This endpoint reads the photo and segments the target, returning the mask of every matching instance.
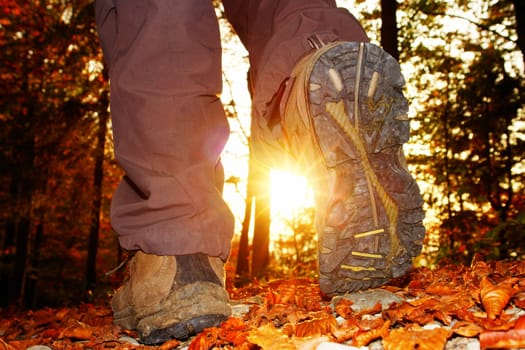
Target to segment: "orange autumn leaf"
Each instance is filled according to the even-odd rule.
[[[206,333],[200,333],[194,338],[188,348],[188,350],[206,350],[210,348],[213,344],[214,343],[210,342],[208,338]]]
[[[187,350],[205,350],[209,349],[216,344],[218,339],[219,329],[217,328],[208,328],[203,331],[196,336],[192,341]]]
[[[208,328],[195,337],[189,347],[189,350],[195,350],[208,349],[213,347],[232,346],[237,347],[247,343],[248,327],[240,318],[231,317],[219,326],[221,327],[214,327]]]
[[[479,335],[482,331],[484,329],[479,325],[472,322],[464,321],[457,321],[452,328],[452,330],[454,333],[464,337],[475,337]]]
[[[318,286],[312,285],[310,281],[306,279],[293,279],[291,280],[280,280],[271,282],[268,295],[270,307],[278,303],[283,304],[294,305],[300,308],[303,308],[309,311],[315,311],[320,310],[322,301],[319,288]]]
[[[386,337],[388,335],[388,331],[390,326],[390,321],[385,321],[381,327],[373,329],[364,333],[358,334],[353,341],[353,345],[360,347],[368,345],[371,342],[377,339]]]
[[[431,305],[435,305],[436,303],[436,301],[434,297],[429,295],[428,296],[408,301],[406,302],[409,304],[414,307],[417,307]]]
[[[297,324],[295,328],[295,335],[299,337],[308,337],[318,335],[324,335],[331,334],[336,327],[337,323],[336,319],[331,315],[327,315],[325,318],[321,318],[309,320],[304,321]]]
[[[59,335],[59,338],[66,338],[82,340],[90,340],[93,335],[93,331],[91,328],[84,325],[77,325],[79,326],[65,328]]]
[[[438,328],[429,330],[416,326],[411,327],[401,328],[392,330],[387,336],[383,338],[383,346],[385,350],[405,350],[409,349],[432,350],[444,349],[450,332],[443,328]]]
[[[295,350],[296,347],[289,337],[283,334],[276,328],[271,324],[267,324],[251,331],[247,338],[249,342],[259,346],[260,347],[265,350]]]
[[[482,278],[480,285],[480,295],[482,304],[487,314],[488,318],[493,319],[501,315],[502,312],[505,308],[516,291],[512,288],[512,284],[511,280],[506,280],[496,285],[493,284],[486,276]]]
[[[267,309],[270,309],[275,305],[279,303],[280,303],[280,296],[271,288],[269,288],[265,300],[265,307],[266,305]]]
[[[522,290],[522,291],[517,292],[514,296],[514,297],[513,301],[515,306],[520,308],[525,309],[525,291]]]
[[[342,343],[354,338],[356,334],[360,333],[360,329],[357,324],[357,320],[351,319],[353,320],[346,320],[334,330],[332,334],[337,342]]]
[[[375,329],[380,328],[384,325],[385,321],[382,317],[364,317],[359,320],[359,321],[355,322],[361,331],[366,331]],[[387,320],[386,322],[391,322]]]
[[[30,348],[31,346],[35,346],[41,344],[42,339],[38,338],[34,338],[36,339],[15,340],[13,340],[9,341],[8,347],[4,349],[0,343],[0,350],[24,350]]]
[[[444,283],[435,283],[425,288],[425,292],[429,294],[440,295],[450,295],[456,293],[457,293],[457,289],[452,287],[453,286],[442,284]]]
[[[515,328],[518,329],[525,329],[525,316],[521,316],[521,318],[520,316],[516,322]]]
[[[446,325],[450,325],[454,317],[458,312],[458,310],[462,310],[469,309],[475,305],[475,303],[468,292],[459,292],[454,294],[441,296],[441,297],[435,299],[439,302],[432,308],[432,313],[436,319]]]
[[[340,316],[346,319],[351,317],[352,316],[354,312],[351,307],[354,303],[349,299],[345,298],[343,298],[336,304],[335,308],[335,312]]]
[[[180,341],[176,340],[177,339],[173,339],[167,341],[160,346],[159,345],[158,350],[168,350],[175,349],[180,345]]]
[[[381,312],[382,311],[382,307],[381,303],[378,302],[373,306],[369,308],[366,308],[362,310],[355,314],[356,317],[361,317],[364,315],[373,315]]]
[[[479,276],[483,278],[484,278],[489,275],[493,272],[493,268],[486,262],[475,256],[472,260],[471,266],[470,273],[473,276]]]
[[[223,322],[220,327],[220,337],[226,342],[232,344],[236,346],[240,345],[246,342],[246,338],[248,334],[248,327],[240,318],[230,317],[227,321]]]
[[[2,338],[0,338],[0,350],[15,350],[15,348],[8,344],[9,343],[4,342]]]
[[[515,321],[513,321],[513,315],[509,314],[503,313],[497,318],[491,319],[487,317],[486,313],[482,312],[472,312],[468,310],[457,310],[456,315],[459,319],[473,323],[478,325],[485,330],[496,331],[505,331],[511,329],[515,327]]]
[[[391,307],[385,311],[386,317],[394,324],[397,322],[408,321],[417,323],[421,325],[427,324],[431,322],[436,318],[436,314],[435,310],[437,310],[441,304],[440,301],[430,296],[429,296],[418,299],[408,302],[404,301]],[[439,318],[444,318],[442,314]]]
[[[55,315],[56,319],[60,321],[65,319],[65,316],[72,311],[71,310],[71,309],[65,307],[58,310],[57,311]]]
[[[47,329],[42,331],[41,335],[45,338],[48,337],[46,338],[58,339],[60,336],[61,332],[59,329],[51,328],[52,329]]]
[[[295,349],[302,350],[314,350],[318,349],[319,345],[321,344],[330,342],[331,340],[329,337],[325,336],[314,336],[316,337],[300,338],[292,338],[292,340],[295,346]]]
[[[511,348],[525,348],[525,316],[521,316],[516,322],[515,328],[507,331],[492,331],[484,332],[480,334],[480,348],[483,349],[491,348],[495,349],[502,348],[506,349]]]

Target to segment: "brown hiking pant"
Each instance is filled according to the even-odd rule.
[[[228,124],[218,95],[221,91],[221,47],[217,20],[211,0],[95,0],[96,19],[103,52],[109,70],[111,93],[110,99],[116,160],[127,174],[114,194],[111,210],[111,220],[123,248],[161,255],[179,255],[200,252],[224,258],[228,257],[234,224],[233,216],[220,195],[223,180],[220,156],[229,134]],[[336,8],[335,1],[327,0],[223,0],[225,14],[249,52],[250,64],[250,87],[252,91],[252,138],[255,143],[264,143],[272,148],[271,132],[268,125],[269,109],[274,96],[288,76],[296,62],[312,48],[308,40],[314,33],[323,43],[337,40],[368,41],[366,35],[357,21],[347,10]]]

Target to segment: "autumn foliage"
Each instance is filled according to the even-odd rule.
[[[381,288],[328,299],[320,291],[316,282],[308,279],[279,280],[263,284],[255,283],[243,288],[230,290],[234,315],[219,327],[208,329],[185,343],[174,340],[154,347],[128,343],[136,334],[113,325],[111,311],[105,304],[97,305],[85,304],[75,308],[46,309],[24,313],[5,313],[0,324],[0,349],[24,349],[31,345],[45,344],[55,349],[97,348],[116,349],[146,348],[169,349],[186,346],[191,350],[219,348],[228,349],[315,349],[321,344],[343,344],[355,346],[368,346],[377,341],[385,350],[430,349],[443,349],[447,343],[463,339],[479,340],[480,349],[525,347],[525,262],[489,262],[477,261],[470,267],[447,265],[434,270],[423,268],[416,269],[403,278]]]

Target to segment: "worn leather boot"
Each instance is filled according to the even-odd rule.
[[[396,60],[372,43],[340,42],[323,46],[298,63],[288,83],[287,99],[282,112],[282,127],[289,150],[314,188],[316,203],[316,222],[319,240],[319,253],[320,287],[324,293],[331,295],[378,286],[404,274],[412,265],[412,258],[420,253],[425,231],[422,221],[424,217],[423,202],[417,183],[408,171],[403,153],[403,145],[409,138],[408,104],[402,90],[405,83]]]
[[[112,300],[111,304],[114,314],[114,323],[128,329],[134,329],[138,331],[141,342],[145,344],[158,344],[173,338],[183,340],[202,331],[206,328],[217,326],[231,315],[231,309],[228,303],[229,299],[224,287],[223,262],[218,258],[211,258],[204,254],[195,254],[179,256],[160,256],[148,254],[138,251],[131,262],[129,280],[117,291]]]

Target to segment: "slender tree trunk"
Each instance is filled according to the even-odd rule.
[[[14,209],[6,220],[6,240],[4,244],[6,248],[14,248],[14,254],[7,255],[7,263],[13,266],[4,278],[7,282],[4,302],[9,305],[17,302],[21,306],[25,306],[24,290],[26,282],[26,273],[29,268],[29,249],[31,229],[32,202],[34,186],[35,140],[35,131],[32,123],[33,113],[33,105],[27,104],[27,114],[19,116],[21,122],[14,126],[9,137],[16,142],[16,150],[13,154],[12,162],[8,168],[10,180],[9,191],[9,199]],[[28,91],[26,83],[23,90]]]
[[[14,218],[8,217],[5,223],[5,237],[3,240],[1,249],[5,253],[0,256],[0,264],[3,266],[12,266],[14,255],[13,257],[12,250],[15,245],[15,240],[16,232]],[[0,285],[6,286],[4,288],[0,288],[0,307],[7,306],[13,298],[14,293],[15,295],[14,281],[11,269],[2,269],[0,276]]]
[[[25,131],[26,142],[20,150],[20,168],[12,173],[14,184],[12,188],[17,210],[12,227],[14,228],[15,242],[16,249],[14,267],[14,284],[13,296],[18,299],[19,305],[25,305],[25,291],[26,277],[29,266],[28,261],[31,223],[32,205],[32,197],[34,177],[33,173],[35,150],[34,137],[33,132],[31,127]]]
[[[245,209],[239,245],[237,259],[235,285],[236,287],[240,287],[248,283],[250,279],[250,260],[249,237],[249,231],[251,222],[252,210],[254,201],[253,198],[253,182],[254,173],[253,164],[254,162],[250,152],[246,194]]]
[[[37,286],[39,277],[40,257],[41,248],[43,240],[44,230],[43,216],[42,216],[39,223],[36,228],[34,239],[32,243],[31,250],[32,253],[29,262],[28,268],[26,268],[26,278],[24,298],[24,304],[32,309],[37,306],[38,292]]]
[[[514,7],[516,23],[516,29],[518,38],[517,40],[517,44],[520,49],[522,53],[522,57],[525,64],[525,1],[521,0],[512,0]]]
[[[25,296],[26,274],[28,263],[29,239],[31,222],[30,217],[23,215],[25,216],[18,219],[16,226],[16,249],[14,271],[14,297],[17,299],[20,306],[26,306],[25,301]]]
[[[269,185],[270,173],[269,169],[262,166],[256,162],[250,152],[245,213],[240,240],[237,260],[235,285],[239,287],[245,284],[255,277],[259,277],[263,275],[269,263],[269,248],[270,206]],[[249,243],[249,231],[251,224],[252,210],[254,214],[253,231],[253,241],[251,247]]]
[[[88,251],[86,265],[86,292],[92,291],[96,285],[96,261],[99,238],[100,216],[102,193],[103,171],[104,154],[107,129],[107,124],[109,117],[107,110],[108,102],[108,91],[105,91],[100,100],[100,113],[98,130],[97,135],[97,144],[95,152],[94,180],[93,187],[93,197],[91,217],[91,225],[88,240]]]
[[[507,143],[507,146],[504,152],[507,181],[506,198],[504,208],[500,214],[500,222],[506,222],[509,215],[509,211],[513,204],[514,196],[514,185],[513,164],[513,153],[514,155],[513,146],[511,143]],[[507,113],[505,117],[505,122],[506,126],[505,131],[506,139],[510,140],[512,136],[510,129],[512,123],[512,119]]]
[[[256,174],[257,184],[256,182],[255,205],[254,234],[252,248],[252,277],[256,277],[258,278],[264,275],[269,264],[269,248],[270,226],[270,169],[257,164],[256,165]]]
[[[398,32],[396,14],[397,8],[397,4],[396,0],[381,0],[381,17],[382,21],[381,28],[381,45],[385,51],[386,51],[391,55],[397,60],[399,59],[398,42]]]

